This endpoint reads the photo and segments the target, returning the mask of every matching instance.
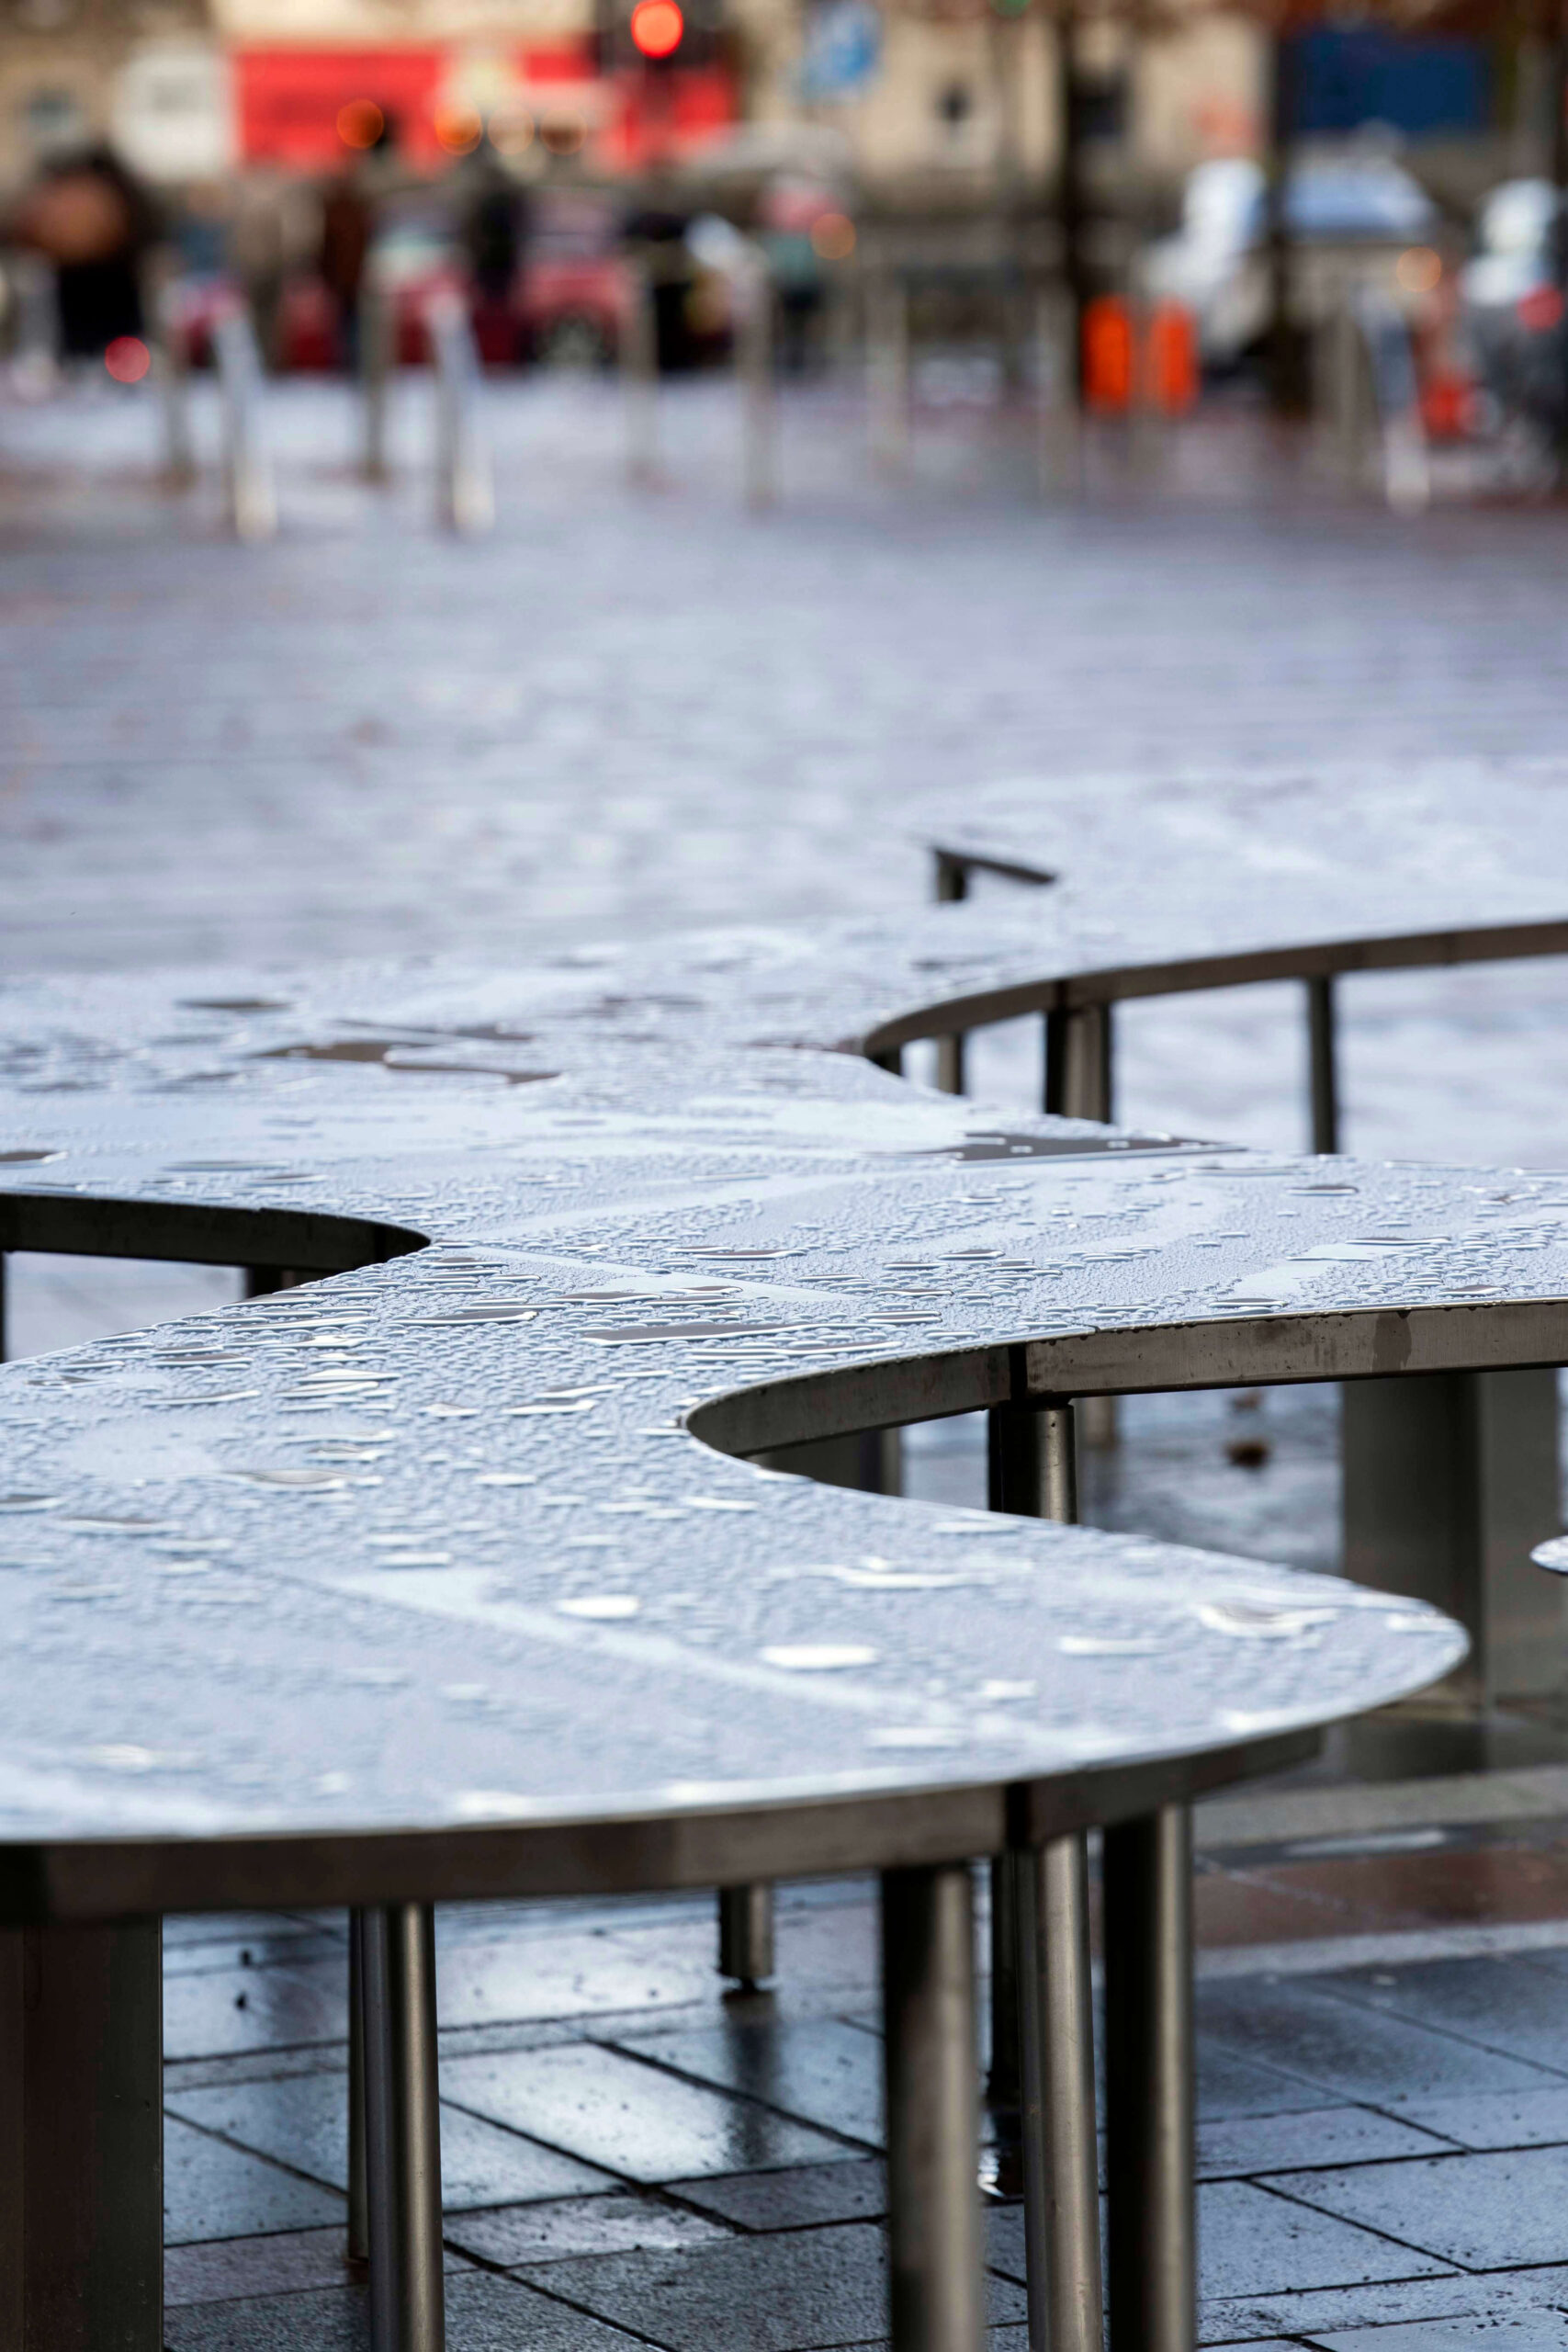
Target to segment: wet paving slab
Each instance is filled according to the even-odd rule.
[[[712,1953],[712,1908],[698,1900],[571,1907],[554,1934],[604,1954],[608,1988],[623,1986],[624,1949],[683,1957],[673,1978],[645,1971],[645,2001],[614,2012],[577,2001],[551,2020],[526,1996],[510,2029],[498,2014],[535,1955],[551,1982],[548,1905],[442,1914],[443,2116],[452,2345],[491,2352],[609,2352],[634,2340],[664,2352],[816,2352],[883,2344],[885,2295],[874,1974],[846,1970],[843,1953],[874,1951],[874,1890],[849,1882],[784,1891],[780,1923],[795,1963],[773,1993],[727,1996],[713,1974],[692,1995],[689,1973]],[[1449,2352],[1560,2352],[1568,2336],[1568,1949],[1311,1968],[1311,1945],[1297,1946],[1302,1973],[1204,1975],[1200,1987],[1200,2219],[1203,2343],[1395,2352],[1418,2341]],[[348,2271],[343,2226],[346,2085],[341,2046],[186,2057],[170,2065],[169,2345],[172,2352],[256,2352],[276,2344],[348,2352],[366,2344],[362,2288]],[[992,2352],[1024,2352],[1021,2209],[993,2198],[987,2210]],[[252,1962],[209,1972],[225,1984],[288,1972],[291,1949],[340,1938],[333,1920],[244,1923]],[[1381,1917],[1350,1853],[1341,1859],[1335,1921]],[[1229,1874],[1246,1888],[1245,1849],[1207,1852],[1201,1886]],[[1442,1922],[1441,1852],[1428,1852],[1430,1917]],[[1208,1946],[1203,1969],[1249,1948]],[[200,1948],[176,1922],[172,1950]]]

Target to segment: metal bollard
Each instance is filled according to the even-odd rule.
[[[890,471],[901,470],[908,462],[910,429],[910,354],[908,288],[894,274],[885,272],[870,283],[867,307],[867,385],[872,448],[876,462]]]
[[[491,529],[494,521],[493,476],[479,413],[479,366],[471,323],[461,302],[455,297],[432,302],[427,317],[435,381],[436,470],[439,519],[445,527],[462,536],[479,535]]]
[[[620,341],[619,356],[625,395],[628,480],[634,488],[650,488],[659,481],[658,340],[653,286],[647,266],[636,266],[631,273],[631,298]]]
[[[753,251],[734,281],[738,312],[736,355],[741,413],[742,469],[745,503],[753,512],[764,509],[775,503],[777,417],[773,367],[773,288],[764,254]]]
[[[162,291],[152,311],[153,374],[158,394],[164,449],[163,477],[170,491],[186,490],[196,481],[197,472],[190,413],[189,378],[185,349],[171,313],[166,293]]]
[[[1071,307],[1057,288],[1041,293],[1036,307],[1035,328],[1037,404],[1037,460],[1039,485],[1043,493],[1075,494],[1081,487],[1082,460],[1081,423],[1077,396]]]
[[[267,538],[276,532],[277,517],[274,480],[265,444],[261,415],[262,371],[250,316],[237,308],[220,318],[212,331],[221,410],[223,478],[228,515],[235,536],[247,543]]]
[[[1146,481],[1156,470],[1161,455],[1161,418],[1156,401],[1151,366],[1151,325],[1153,311],[1142,254],[1135,254],[1129,264],[1127,302],[1133,353],[1133,365],[1127,420],[1127,454],[1130,472],[1136,478]]]
[[[1411,334],[1404,318],[1385,296],[1364,287],[1351,292],[1336,324],[1330,368],[1337,452],[1353,486],[1359,487],[1366,468],[1367,443],[1371,438],[1377,450],[1381,492],[1392,512],[1419,514],[1431,503],[1430,463]]]
[[[10,380],[16,394],[25,400],[45,400],[56,388],[60,375],[60,329],[55,272],[36,254],[13,251],[6,253],[6,272],[13,292],[15,321],[11,339]]]
[[[383,288],[368,278],[360,292],[357,304],[358,367],[363,405],[362,476],[368,482],[383,482],[389,477],[386,448],[389,386],[396,356],[393,311]]]

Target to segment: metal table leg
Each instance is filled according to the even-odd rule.
[[[362,1913],[363,1994],[367,2175],[370,2245],[370,2336],[372,2352],[444,2352],[445,2330],[434,1926],[433,1906],[407,1904],[374,1907]]]
[[[938,850],[933,853],[933,896],[938,903],[963,901],[968,895],[969,868],[964,861],[944,851]]]
[[[1016,1857],[1010,1853],[994,1856],[989,1862],[989,2062],[986,2083],[986,2101],[992,2114],[998,2141],[998,2185],[1016,2186],[1017,2136],[1023,2102],[1021,1992],[1018,1973],[1019,1932]]]
[[[1102,2352],[1103,2328],[1087,1858],[1083,1838],[1072,1835],[1012,1857],[1017,1894],[1018,1959],[1024,2095],[1022,2127],[1030,2352]]]
[[[886,1871],[882,1878],[882,1952],[885,2022],[892,2352],[981,2352],[984,2337],[975,2033],[972,1881],[967,1864]]]
[[[773,1885],[765,1881],[720,1889],[718,1896],[718,1973],[750,1990],[774,1973],[774,1908]]]
[[[1551,1692],[1560,1682],[1564,1597],[1559,1583],[1530,1567],[1529,1549],[1560,1530],[1557,1374],[1551,1369],[1528,1368],[1483,1373],[1443,1373],[1347,1383],[1341,1388],[1345,1573],[1361,1583],[1430,1601],[1461,1622],[1471,1639],[1471,1655],[1452,1679],[1452,1688],[1481,1711]]]
[[[1077,1519],[1076,1449],[1072,1408],[1065,1403],[1057,1407],[996,1408],[987,1419],[987,1500],[989,1509],[1075,1523]],[[1019,1947],[1011,1856],[995,1857],[990,1867],[991,1941],[990,2067],[987,2088],[987,2103],[1004,2126],[1021,2111],[1019,1983],[1016,1973]]]
[[[1054,1839],[1038,1856],[1025,1851],[1005,1858],[1015,1893],[1015,1968],[1011,1988],[994,1988],[993,1999],[1017,1999],[1031,2352],[1101,2352],[1101,2290],[1087,1854],[1082,1836]],[[1070,1524],[1077,1521],[1077,1442],[1073,1405],[1063,1400],[993,1410],[988,1423],[990,1506]]]
[[[154,1921],[113,1928],[37,1928],[0,1932],[0,2345],[27,2352],[161,2352],[163,2338],[162,1926]]]
[[[1044,1015],[1044,1067],[1043,1108],[1046,1113],[1111,1123],[1115,1117],[1114,1005],[1111,1002],[1052,1010]],[[1116,1443],[1119,1410],[1115,1397],[1085,1397],[1079,1413],[1082,1442],[1095,1448]]]
[[[1335,1154],[1340,1149],[1335,985],[1332,976],[1321,976],[1305,981],[1308,1020],[1308,1047],[1312,1151],[1320,1154]]]
[[[764,1465],[858,1491],[897,1495],[901,1489],[900,1430],[895,1428],[851,1433],[840,1438],[808,1442],[778,1449],[758,1457]],[[765,1882],[719,1890],[716,1972],[748,1989],[770,1978],[775,1972],[773,1889]]]
[[[1108,1123],[1114,1117],[1114,1051],[1113,1004],[1103,1003],[1053,1010],[1044,1014],[1044,1078],[1043,1109],[1048,1114],[1079,1117]]]
[[[1191,2352],[1196,2340],[1195,2108],[1192,2007],[1191,1833],[1189,1808],[1173,1805],[1105,1831],[1101,1863],[1105,1966],[1111,2342],[1114,2352]]]
[[[348,2203],[347,2251],[350,2263],[362,2266],[369,2261],[370,2239],[367,2154],[364,1986],[364,1912],[356,1908],[349,1911]]]

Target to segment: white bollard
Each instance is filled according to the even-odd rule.
[[[460,299],[450,295],[432,302],[427,316],[435,382],[436,464],[439,519],[445,527],[465,537],[490,531],[494,522],[493,474],[479,413],[480,369],[471,322]]]
[[[220,400],[224,488],[230,522],[236,537],[249,543],[270,537],[276,532],[277,517],[272,469],[265,446],[261,412],[262,373],[253,326],[247,313],[236,308],[220,318],[213,329],[213,345]]]

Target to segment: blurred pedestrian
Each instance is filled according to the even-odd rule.
[[[319,262],[320,274],[334,311],[340,357],[351,370],[358,366],[360,303],[382,202],[396,180],[398,166],[396,118],[362,100],[344,115],[367,116],[374,126],[361,144],[356,128],[355,157],[328,187],[323,197]]]
[[[657,364],[660,373],[682,371],[695,366],[698,354],[690,311],[691,299],[696,286],[696,272],[686,240],[691,216],[667,167],[659,164],[651,172],[637,205],[626,219],[623,233],[635,263],[645,273],[651,293],[654,315]]]
[[[826,300],[826,276],[815,232],[818,222],[833,209],[829,193],[812,182],[781,176],[763,189],[759,205],[759,240],[765,253],[777,302],[780,362],[784,373],[797,377],[808,374],[817,356],[820,339],[820,321]]]
[[[310,257],[310,198],[296,180],[275,166],[263,166],[247,174],[233,188],[225,254],[227,268],[242,291],[254,326],[258,345],[266,367],[276,371],[283,363],[283,311],[290,273]]]
[[[8,225],[11,242],[48,260],[55,271],[61,353],[65,359],[96,359],[119,338],[146,338],[142,271],[158,236],[157,220],[151,200],[108,147],[100,145],[50,164],[23,198]]]
[[[472,288],[475,331],[483,357],[507,363],[517,356],[520,339],[519,280],[525,266],[529,222],[526,193],[496,153],[487,131],[453,176],[460,237]]]

